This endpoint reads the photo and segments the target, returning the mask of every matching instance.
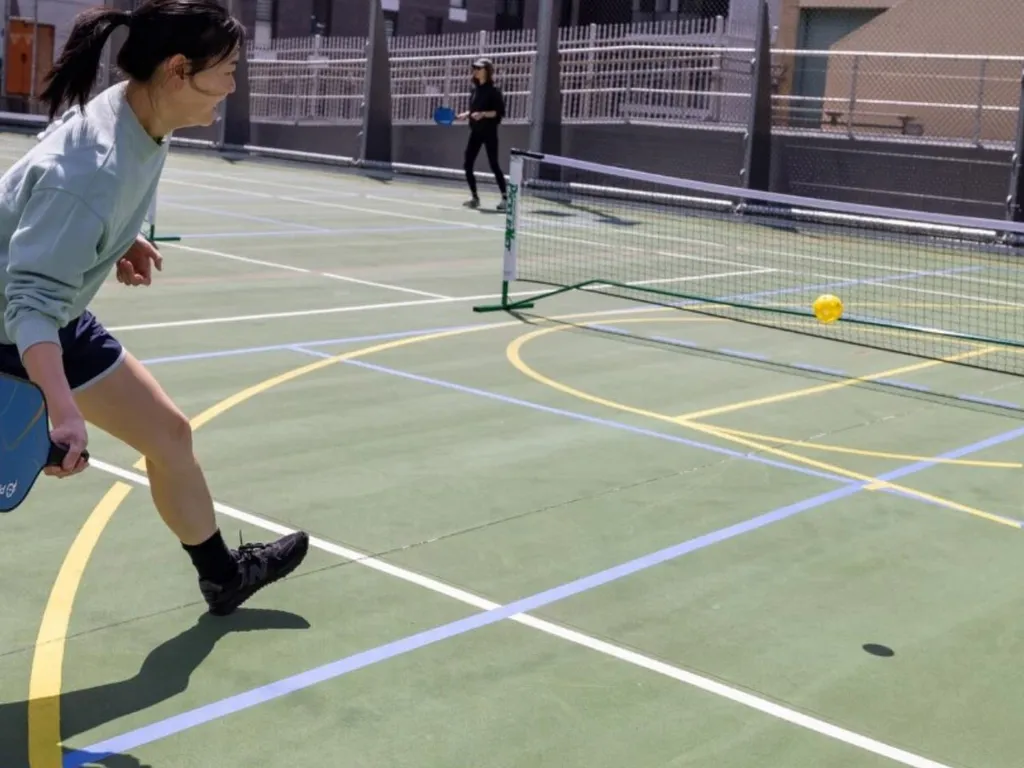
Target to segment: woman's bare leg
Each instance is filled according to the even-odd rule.
[[[76,394],[76,402],[86,420],[144,455],[154,503],[163,521],[185,546],[200,545],[216,533],[217,527],[212,498],[203,473],[193,453],[192,432],[188,419],[170,399],[147,369],[127,352],[124,362],[106,377]]]
[[[166,526],[178,537],[197,569],[202,590],[214,613],[229,613],[259,589],[291,572],[304,558],[309,542],[305,534],[294,534],[269,545],[252,545],[238,555],[227,549],[218,529],[211,495],[202,470],[193,452],[192,431],[189,422],[145,367],[127,352],[123,362],[112,372],[76,393],[76,402],[86,420],[144,455],[154,503]],[[243,567],[242,560],[260,567]]]

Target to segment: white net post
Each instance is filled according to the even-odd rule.
[[[503,269],[503,285],[506,289],[508,283],[516,280],[517,272],[516,268],[518,209],[519,192],[524,176],[524,159],[522,155],[512,154],[510,164],[509,182],[507,192],[507,203],[504,242]]]
[[[533,307],[532,302],[518,302],[513,304],[509,302],[509,284],[517,279],[517,241],[519,217],[519,202],[521,187],[524,177],[524,169],[525,159],[524,154],[513,150],[511,155],[509,177],[507,188],[507,201],[503,250],[503,272],[500,304],[474,306],[474,312],[490,312],[504,310],[525,309]]]

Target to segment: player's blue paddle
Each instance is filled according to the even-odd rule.
[[[445,106],[440,106],[435,109],[434,114],[434,122],[440,125],[450,125],[455,122],[456,115],[453,108]]]
[[[42,390],[32,382],[0,373],[0,513],[10,512],[19,506],[27,497],[39,475],[46,466],[59,466],[67,454],[67,448],[53,443],[50,438],[48,414]],[[82,457],[88,459],[88,452],[83,450]]]

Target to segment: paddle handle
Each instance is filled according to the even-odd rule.
[[[46,466],[60,466],[67,455],[69,447],[62,444],[58,444],[51,441],[50,450],[47,459]],[[80,457],[88,461],[89,455],[88,450],[83,450]]]

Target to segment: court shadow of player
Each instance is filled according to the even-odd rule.
[[[622,228],[639,226],[642,222],[638,220],[622,217],[598,208],[592,208],[577,201],[546,195],[541,191],[534,196],[559,206],[562,210],[548,209],[531,209],[531,215],[538,215],[553,218],[578,218],[581,214],[591,217],[595,223]]]
[[[288,612],[271,610],[243,609],[228,617],[215,617],[205,614],[191,627],[152,650],[143,661],[137,673],[131,677],[89,688],[65,692],[60,696],[61,729],[63,738],[68,739],[131,714],[147,709],[187,690],[191,676],[210,654],[218,641],[229,633],[285,629],[308,629],[310,625],[304,618]],[[5,768],[28,768],[27,741],[28,701],[0,703],[0,764]],[[144,762],[124,753],[85,764],[107,768],[161,768]]]

